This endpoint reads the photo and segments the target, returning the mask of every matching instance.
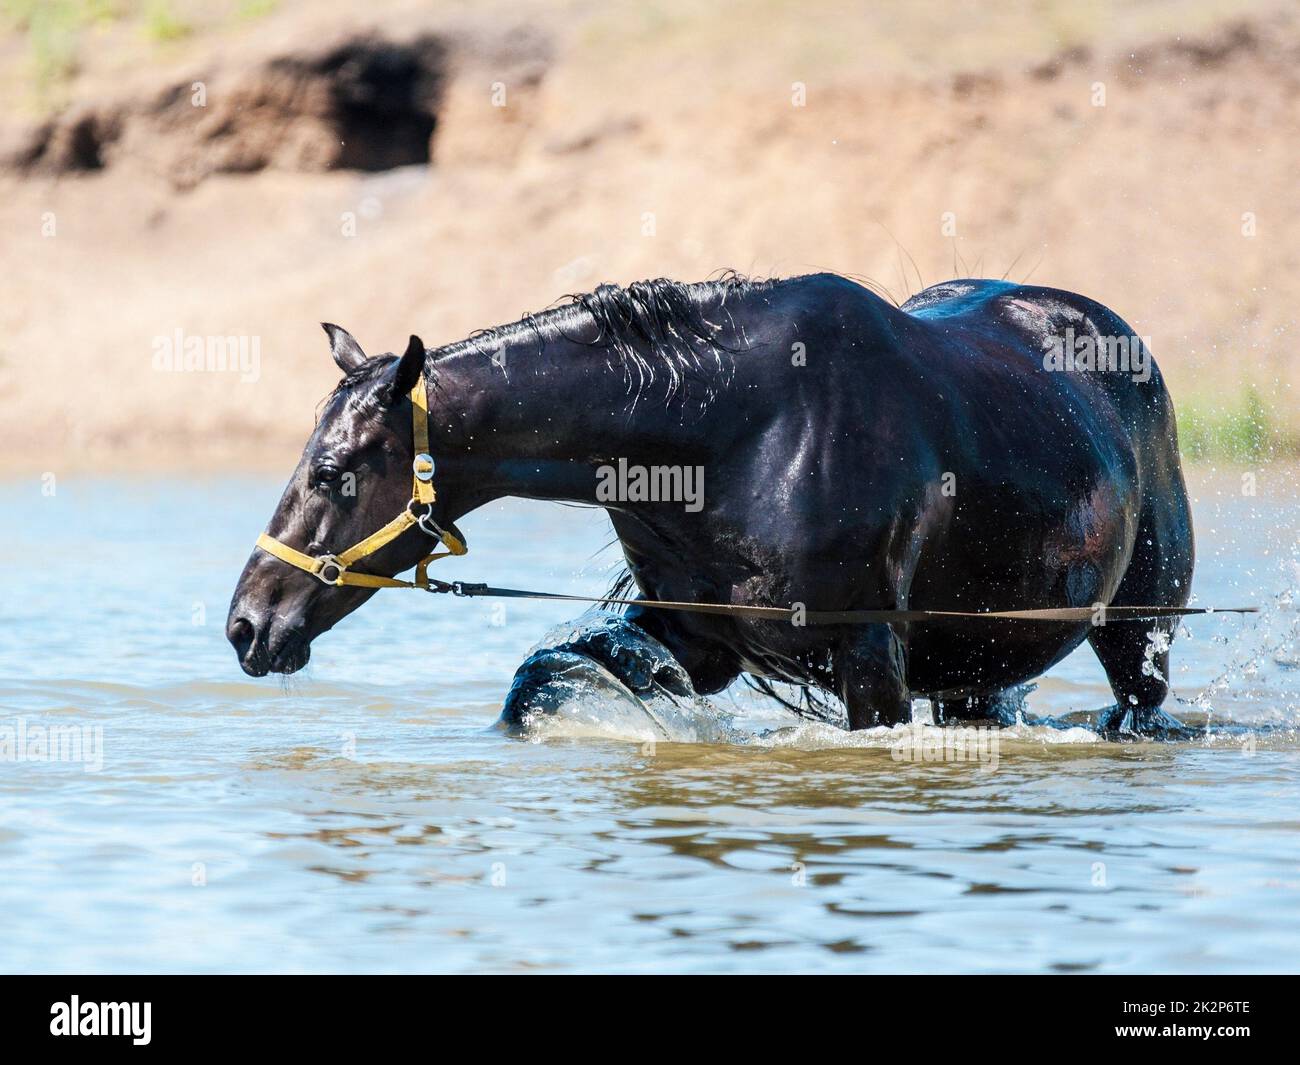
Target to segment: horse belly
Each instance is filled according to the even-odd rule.
[[[933,546],[934,554],[918,566],[908,600],[911,607],[970,611],[1062,607],[1088,607],[1111,601],[1123,577],[1132,551],[1137,503],[1128,477],[1101,477],[1089,491],[1051,516],[1047,514],[1018,527],[1003,525],[1004,537],[964,543],[949,537]],[[994,691],[1038,676],[1074,650],[1088,636],[1089,623],[1053,623],[1036,621],[971,619],[959,622],[924,622],[911,625],[908,641],[908,684],[917,694],[955,696]],[[992,529],[992,515],[980,515],[975,526]]]
[[[963,699],[969,695],[993,692],[1034,679],[1045,672],[1079,646],[1088,637],[1088,625],[1005,621],[975,621],[958,623],[930,622],[911,625],[908,643],[907,684],[914,695]]]

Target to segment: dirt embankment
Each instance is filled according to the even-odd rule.
[[[1083,291],[1111,305],[1151,341],[1189,423],[1256,410],[1280,435],[1297,429],[1298,364],[1291,351],[1300,284],[1294,185],[1300,162],[1300,38],[1294,18],[1269,9],[1224,23],[1201,13],[1188,33],[1174,14],[1139,39],[1123,40],[1107,25],[1053,34],[981,56],[914,60],[927,28],[823,5],[787,23],[655,25],[587,10],[428,16],[412,5],[378,5],[365,19],[293,3],[258,26],[194,39],[125,71],[89,60],[56,113],[11,110],[0,131],[0,272],[0,445],[10,468],[57,471],[67,464],[225,467],[290,464],[334,375],[317,321],[339,320],[377,353],[415,333],[442,343],[604,281],[663,275],[697,279],[727,266],[762,275],[830,269],[869,278],[898,297],[952,274],[1009,275]],[[245,363],[226,373],[173,370],[161,353],[210,336],[229,342]]]
[[[431,163],[439,120],[455,102],[456,89],[476,71],[488,70],[515,90],[511,120],[536,91],[549,61],[549,39],[522,27],[502,32],[434,31],[385,32],[376,29],[336,32],[312,43],[274,42],[242,51],[236,60],[213,56],[130,86],[76,101],[59,112],[34,121],[10,121],[0,140],[0,171],[38,179],[142,169],[179,192],[217,174],[253,174],[266,169],[306,173],[342,170],[377,172]]]

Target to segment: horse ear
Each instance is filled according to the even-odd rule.
[[[414,387],[424,369],[426,357],[426,348],[418,336],[413,335],[409,338],[408,347],[396,364],[389,392],[389,402],[394,402],[409,393]]]
[[[331,323],[321,323],[322,327],[329,337],[332,355],[339,368],[346,374],[356,369],[366,361],[367,357],[358,342],[343,328]]]

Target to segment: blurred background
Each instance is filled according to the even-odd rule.
[[[1300,21],[1294,3],[1145,0],[602,2],[323,0],[0,0],[0,535],[11,559],[0,660],[0,971],[1227,971],[1292,970],[1300,950],[1300,597],[1300,417],[1296,402]],[[1104,744],[1090,729],[1023,725],[998,733],[1000,767],[897,761],[890,729],[851,733],[807,723],[737,689],[697,706],[695,742],[575,692],[573,711],[544,742],[509,742],[491,729],[518,662],[578,611],[573,605],[382,595],[315,645],[310,669],[285,680],[245,678],[222,632],[230,591],[337,376],[319,321],[342,323],[375,355],[417,334],[437,346],[612,280],[705,278],[727,267],[758,276],[839,270],[897,300],[950,276],[1001,276],[1085,292],[1116,310],[1154,347],[1178,409],[1198,537],[1197,604],[1262,606],[1260,615],[1190,618],[1175,644],[1169,710],[1212,731],[1192,744]],[[599,595],[622,563],[603,513],[502,499],[462,522],[475,555],[438,576]],[[1027,708],[1078,722],[1112,700],[1104,675],[1086,646],[1041,678]],[[10,739],[61,724],[100,738],[95,759],[54,757]],[[193,338],[244,354],[239,370],[171,370],[167,359]]]
[[[418,332],[431,346],[539,309],[567,293],[658,275],[696,281],[727,267],[763,277],[828,269],[867,279],[897,300],[949,276],[1002,276],[1081,291],[1111,306],[1151,342],[1174,392],[1188,455],[1256,459],[1300,447],[1294,348],[1300,226],[1295,209],[1300,96],[1300,32],[1294,3],[1152,0],[840,3],[833,0],[605,3],[240,0],[0,0],[0,457],[14,472],[97,468],[289,469],[336,374],[317,322],[339,321],[374,355]],[[241,337],[259,352],[257,373],[171,373],[155,368],[156,337]]]

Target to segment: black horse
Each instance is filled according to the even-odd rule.
[[[446,529],[479,506],[506,495],[594,504],[606,508],[642,598],[835,610],[875,608],[972,611],[1094,605],[1182,606],[1190,593],[1193,539],[1170,398],[1146,346],[1114,312],[1082,295],[989,280],[955,280],[926,289],[899,308],[840,275],[818,274],[767,282],[731,277],[690,285],[664,280],[601,288],[534,316],[430,352],[415,338],[404,355],[368,359],[348,333],[329,326],[334,357],[343,373],[271,520],[268,533],[310,555],[343,549],[399,513],[410,492],[412,386],[428,381],[432,450],[437,464],[435,518]],[[699,693],[719,692],[740,674],[809,686],[842,700],[851,729],[907,721],[913,695],[942,702],[948,717],[986,718],[1002,693],[1050,668],[1087,638],[1100,659],[1118,702],[1101,717],[1105,730],[1152,733],[1180,727],[1163,712],[1173,621],[1039,622],[985,619],[824,626],[633,608],[625,621],[669,650]],[[367,600],[372,589],[328,586],[257,548],[249,559],[233,596],[226,632],[246,673],[293,672],[308,662],[309,643]],[[429,538],[413,528],[358,566],[358,571],[398,574],[429,550]],[[355,475],[355,494],[339,490],[346,473]]]

